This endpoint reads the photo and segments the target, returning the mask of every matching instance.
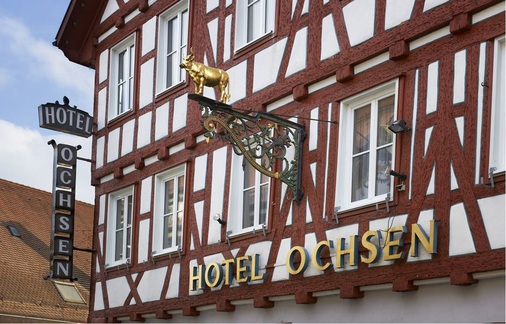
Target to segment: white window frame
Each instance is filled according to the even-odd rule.
[[[231,173],[229,200],[229,206],[227,224],[227,231],[232,231],[230,235],[233,236],[248,233],[257,230],[261,230],[263,226],[267,226],[269,219],[269,210],[271,183],[271,178],[264,175],[263,177],[268,179],[262,183],[262,174],[254,168],[255,179],[255,185],[249,189],[254,188],[254,195],[255,199],[254,206],[254,218],[252,226],[244,227],[243,225],[244,211],[244,191],[247,190],[244,186],[244,173],[243,165],[248,168],[253,168],[245,159],[243,155],[232,154]],[[260,199],[261,187],[264,187],[267,186],[267,192],[265,193],[267,197],[265,208],[265,220],[260,223]]]
[[[237,52],[240,49],[273,32],[275,23],[276,0],[243,0],[239,1],[236,1],[236,11],[235,46]],[[254,12],[255,16],[250,20],[248,13],[250,6],[249,1],[252,1],[251,5],[254,5],[258,7],[258,11]],[[255,32],[248,40],[248,35],[249,31]],[[248,24],[251,20],[252,24]],[[250,27],[253,26],[254,30]]]
[[[133,229],[134,217],[134,190],[133,186],[131,186],[109,194],[108,199],[107,235],[106,267],[114,266],[129,263],[131,262]],[[117,211],[117,202],[121,200],[125,201],[125,210],[128,214],[127,206],[129,197],[131,199],[130,222],[130,226],[126,221],[124,226],[119,230],[123,231],[122,246],[123,255],[120,258],[116,259],[116,233],[118,230],[116,226],[118,214]],[[130,234],[128,238],[128,228],[130,230]]]
[[[136,53],[135,34],[132,34],[117,45],[111,49],[111,67],[109,83],[109,98],[108,121],[112,120],[133,110],[135,94],[135,80],[136,58]],[[118,97],[120,93],[119,86],[119,70],[120,54],[124,52],[126,56],[125,60],[130,64],[123,64],[123,72],[126,76],[123,82],[124,86],[123,91],[127,91],[126,96],[127,100],[126,107],[120,109]]]
[[[184,237],[185,207],[186,191],[186,165],[182,164],[161,173],[155,176],[155,193],[153,231],[153,255],[159,255],[174,252],[181,248]],[[164,208],[165,194],[165,183],[172,180],[174,181],[174,198],[172,215],[176,215],[179,213],[181,216],[181,225],[179,230],[177,224],[177,217],[172,217],[172,229],[173,227],[171,246],[164,248],[164,218],[166,217]],[[183,196],[182,201],[178,201],[178,181],[176,181],[182,177],[183,189]],[[180,237],[179,242],[177,242],[177,233],[180,229]],[[177,205],[181,206],[179,209]]]
[[[384,98],[394,95],[394,111],[393,115],[395,120],[397,115],[398,91],[398,80],[396,79],[352,97],[341,102],[340,109],[340,125],[338,145],[338,162],[336,180],[335,205],[340,211],[344,211],[364,207],[373,204],[385,201],[388,194],[390,198],[389,201],[393,201],[393,185],[394,181],[390,175],[385,175],[385,179],[390,177],[390,192],[379,195],[372,194],[376,188],[368,187],[369,196],[364,199],[356,201],[352,201],[352,170],[353,138],[352,133],[354,129],[354,110],[372,102],[371,116],[378,112],[375,103]],[[376,153],[376,136],[375,132],[371,132],[370,142],[375,143],[375,147],[370,147],[369,164],[369,177],[371,180],[373,167],[376,175]],[[395,134],[392,133],[392,163],[391,170],[400,171],[395,169]],[[375,118],[370,122],[376,124],[377,119]]]
[[[158,94],[185,82],[186,80],[186,71],[178,66],[182,61],[183,56],[187,55],[188,32],[189,28],[189,0],[182,0],[159,16],[158,54],[156,90]],[[169,21],[177,20],[175,28],[172,34],[178,36],[170,55],[177,58],[177,62],[174,66],[172,77],[178,77],[168,85],[168,75],[167,71],[168,67],[167,61],[168,51],[168,38],[169,34],[168,27]]]
[[[495,168],[494,174],[501,173],[506,170],[506,139],[505,141],[506,131],[504,125],[506,117],[505,84],[505,62],[506,50],[505,41],[506,43],[505,35],[496,38],[494,42],[494,62],[491,111],[491,125],[489,157],[489,168]]]

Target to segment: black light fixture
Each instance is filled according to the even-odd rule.
[[[226,221],[222,220],[219,213],[215,213],[217,214],[214,214],[213,219],[215,220],[222,225],[225,225],[226,223]]]
[[[398,133],[410,131],[412,129],[407,126],[405,121],[402,119],[400,119],[395,121],[387,128],[391,131],[396,134]]]

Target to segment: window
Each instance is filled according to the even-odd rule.
[[[494,58],[494,69],[492,95],[492,107],[491,126],[490,149],[489,168],[495,168],[494,173],[504,172],[506,169],[506,150],[505,145],[506,131],[504,125],[504,121],[506,118],[506,109],[505,92],[504,90],[506,85],[505,80],[505,58],[506,52],[504,35],[495,40],[494,49],[495,47]]]
[[[236,25],[236,50],[252,42],[269,33],[273,32],[274,28],[275,10],[275,0],[247,0],[235,2],[237,6]]]
[[[159,34],[158,59],[158,69],[157,92],[161,92],[184,81],[185,79],[186,71],[178,66],[182,61],[183,56],[187,54],[188,24],[188,1],[185,0],[172,7],[160,17]]]
[[[106,263],[110,266],[127,263],[130,262],[131,253],[132,231],[133,205],[133,187],[129,187],[109,195],[109,208],[107,228],[107,250]]]
[[[388,194],[392,194],[391,177],[388,170],[394,169],[394,134],[387,128],[393,121],[396,114],[397,92],[397,81],[386,84],[342,102],[341,107],[339,142],[337,182],[336,189],[336,206],[340,206],[342,210],[355,208],[385,200]]]
[[[155,201],[155,215],[153,227],[153,253],[158,254],[176,251],[181,247],[183,236],[184,209],[185,203],[185,165],[181,165],[156,176],[155,191],[156,196]]]
[[[262,225],[267,225],[270,178],[256,170],[243,156],[233,154],[232,161],[232,168],[230,194],[230,201],[228,223],[229,227],[228,230],[232,230],[232,235],[246,232],[261,228]]]
[[[133,109],[134,87],[135,55],[135,50],[134,37],[133,35],[128,38],[112,49],[111,54],[111,67],[110,90],[109,120],[121,115]]]

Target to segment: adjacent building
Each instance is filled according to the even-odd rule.
[[[50,272],[51,220],[52,194],[47,192],[0,179],[0,248],[2,259],[0,263],[0,323],[86,322],[88,317],[90,290],[90,271],[92,258],[90,253],[76,250],[73,257],[73,273],[75,281],[48,278]],[[74,217],[75,221],[74,246],[83,249],[90,249],[92,242],[93,216],[94,206],[76,200]]]
[[[256,0],[244,1],[222,0],[101,0],[94,1],[72,0],[54,42],[72,62],[95,69],[95,84],[92,182],[96,189],[93,262],[89,321],[260,322],[368,322],[505,321],[505,216],[505,2],[494,0]],[[225,99],[218,88],[204,87],[201,97],[195,83],[210,80],[197,62],[221,69],[229,78],[225,105],[214,100]],[[193,60],[189,73],[179,66]]]

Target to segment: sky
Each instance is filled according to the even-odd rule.
[[[39,127],[38,108],[41,104],[58,102],[63,103],[63,96],[68,97],[71,105],[92,115],[94,70],[69,61],[59,49],[52,45],[68,7],[70,0],[24,0],[8,1],[0,0],[0,42],[3,46],[0,50],[0,178],[50,192],[52,191],[53,162],[53,147],[47,143],[54,139],[57,143],[83,147],[78,152],[78,157],[91,159],[91,139],[71,135]],[[90,163],[79,160],[77,166],[76,199],[94,204],[94,187],[91,186]]]

